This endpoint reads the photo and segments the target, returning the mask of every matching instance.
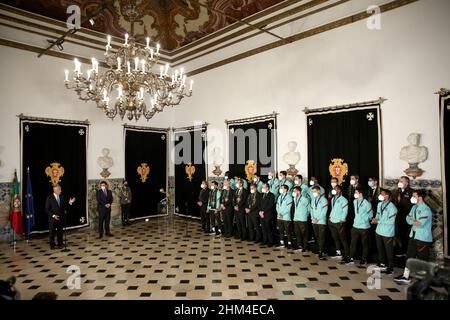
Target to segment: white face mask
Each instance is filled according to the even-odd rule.
[[[417,204],[418,203],[418,199],[414,197],[411,197],[410,202],[413,204]]]
[[[265,188],[263,188],[262,191],[263,193],[267,193],[267,189]]]
[[[300,185],[301,183],[301,181],[300,180],[296,180],[294,181],[295,185]]]
[[[309,182],[310,186],[314,186],[314,181],[310,180],[312,181]]]
[[[101,186],[101,188],[103,191],[107,189],[106,188],[105,186]]]
[[[292,197],[295,197],[293,198],[297,197],[297,193],[293,192],[292,195]]]
[[[214,190],[215,188],[215,186],[213,184],[210,188],[212,189],[210,190]]]
[[[229,187],[227,186],[223,186],[224,191],[225,190],[228,190]]]
[[[372,188],[374,186],[374,182],[372,181],[368,181],[368,186]]]
[[[331,182],[332,189],[333,188],[337,186],[337,183],[335,182]]]
[[[380,201],[384,201],[384,196],[380,194],[378,197],[379,202]]]
[[[352,179],[351,179],[350,183],[351,185],[355,185],[356,184],[356,180]]]
[[[270,174],[268,177],[269,180],[272,180],[273,178],[272,174],[271,176]]]
[[[314,198],[316,198],[320,195],[316,192],[315,192],[312,194]]]
[[[336,190],[332,190],[331,193],[332,195],[336,195],[337,193],[337,191]]]
[[[250,191],[253,195],[254,194],[256,190],[255,189],[251,189]]]
[[[360,195],[355,193],[354,196],[355,199],[359,199],[360,197]]]
[[[227,180],[228,180],[228,176],[224,176],[224,179]]]
[[[401,182],[398,183],[398,188],[403,189],[404,189],[404,184]]]
[[[205,184],[201,184],[201,188],[205,188],[206,187]]]
[[[256,182],[259,180],[257,178],[253,178],[253,181]]]
[[[280,194],[284,194],[285,190],[281,188],[279,190]]]

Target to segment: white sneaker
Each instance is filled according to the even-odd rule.
[[[340,250],[336,250],[336,255],[331,257],[331,258],[336,260],[337,259],[342,259],[342,254]]]

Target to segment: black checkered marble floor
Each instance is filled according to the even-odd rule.
[[[58,299],[258,299],[333,300],[368,300],[405,299],[406,287],[394,284],[392,276],[383,275],[378,289],[369,289],[366,284],[369,275],[364,267],[340,265],[334,260],[320,261],[313,253],[297,253],[287,249],[262,248],[258,245],[229,238],[222,238],[203,234],[198,221],[179,218],[163,217],[137,222],[130,226],[112,228],[113,237],[99,240],[95,232],[89,229],[73,230],[68,233],[70,251],[49,250],[46,237],[32,239],[28,244],[24,241],[18,242],[15,251],[11,244],[0,244],[0,278],[5,279],[14,274],[17,278],[17,288],[21,293],[22,299],[31,299],[36,293],[52,291],[58,294]],[[80,269],[80,288],[67,288],[67,280],[72,274],[66,272],[71,265]]]

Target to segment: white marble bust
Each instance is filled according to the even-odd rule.
[[[221,153],[221,148],[219,147],[214,147],[212,153],[213,165],[219,167],[223,164],[224,160]]]
[[[295,166],[300,160],[301,159],[300,154],[299,152],[295,151],[297,146],[297,144],[295,141],[291,141],[289,142],[288,143],[288,149],[289,151],[283,155],[283,161],[287,164],[291,166]]]
[[[102,151],[102,156],[98,157],[97,162],[97,163],[102,169],[106,170],[112,167],[113,165],[113,159],[109,156],[110,150],[107,148],[103,148]]]
[[[400,159],[405,161],[409,164],[416,164],[421,163],[427,160],[428,156],[428,150],[425,146],[420,146],[420,134],[416,133],[411,133],[407,139],[409,145],[402,148],[400,152]]]

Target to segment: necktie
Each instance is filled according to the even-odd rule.
[[[59,196],[56,196],[56,201],[57,199],[58,206],[60,206],[60,200]]]

